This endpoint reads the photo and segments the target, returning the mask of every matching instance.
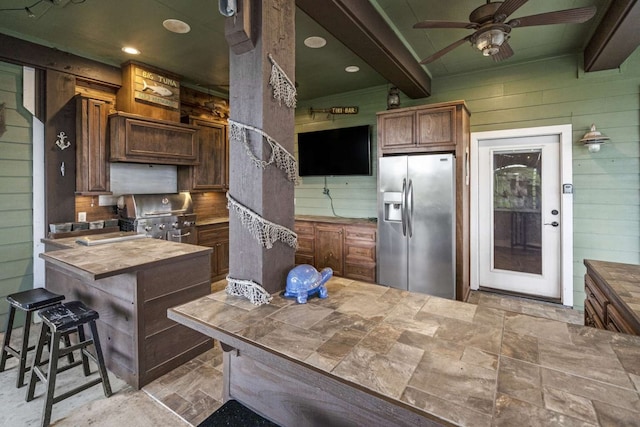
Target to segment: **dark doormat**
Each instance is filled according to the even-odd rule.
[[[278,425],[258,415],[235,400],[229,400],[197,426],[200,427],[214,427],[223,426],[236,427],[240,426],[245,427],[278,427]]]

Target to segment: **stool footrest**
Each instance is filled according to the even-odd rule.
[[[102,382],[102,378],[97,378],[77,387],[62,394],[58,396],[54,396],[53,400],[53,404],[57,403],[80,392],[85,390],[98,384]]]

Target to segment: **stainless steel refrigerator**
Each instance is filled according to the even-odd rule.
[[[377,271],[378,283],[400,289],[424,293],[455,300],[455,157],[451,154],[434,154],[380,157],[379,161],[378,178],[378,208]]]

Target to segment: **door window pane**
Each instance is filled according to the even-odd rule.
[[[540,149],[528,151],[493,152],[493,186],[494,190],[493,201],[493,251],[493,268],[497,269],[536,274],[542,273],[541,183],[541,161],[542,153]]]

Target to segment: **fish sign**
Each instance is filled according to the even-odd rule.
[[[175,109],[179,109],[179,103],[180,83],[176,80],[160,74],[149,71],[139,67],[135,67],[135,86],[134,95],[135,99],[146,102],[156,104]]]

